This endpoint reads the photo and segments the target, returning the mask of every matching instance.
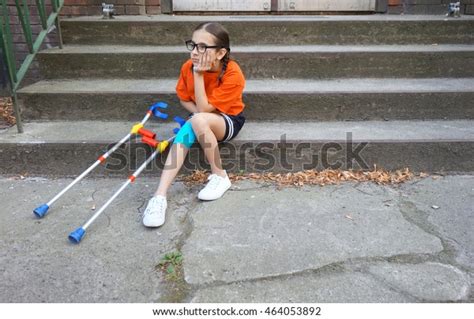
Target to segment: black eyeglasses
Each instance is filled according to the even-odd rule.
[[[203,53],[209,48],[222,48],[222,46],[209,46],[205,44],[199,43],[197,44],[195,43],[191,40],[187,40],[185,43],[188,50],[191,51],[193,51],[197,46],[197,50],[199,53]]]

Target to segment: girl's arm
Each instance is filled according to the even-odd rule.
[[[204,78],[203,73],[199,72],[194,72],[194,81],[195,91],[196,107],[199,113],[200,112],[213,112],[215,109],[216,111],[215,107],[210,104],[209,104],[207,96],[205,91]]]
[[[200,63],[199,67],[195,68],[193,72],[194,74],[194,81],[196,105],[198,112],[212,112],[216,110],[216,108],[210,104],[209,104],[207,96],[205,91],[204,78],[203,72],[211,69],[211,64],[208,52],[207,51],[200,57]]]
[[[191,113],[195,113],[199,112],[197,108],[195,103],[191,101],[184,101],[180,100],[180,104],[189,112]]]

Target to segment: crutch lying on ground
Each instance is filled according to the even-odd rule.
[[[192,129],[191,123],[179,117],[175,117],[173,120],[180,124],[180,128],[175,128],[173,131],[176,135],[166,140],[161,141],[155,140],[156,134],[150,131],[143,129],[138,132],[142,137],[142,142],[148,144],[156,150],[151,155],[127,180],[93,216],[82,226],[71,232],[68,238],[73,243],[79,244],[85,234],[87,229],[112,202],[129,184],[134,182],[141,172],[145,169],[147,165],[153,161],[156,156],[164,151],[172,140],[175,139],[175,142],[183,143],[186,147],[190,148],[192,144],[196,141],[196,137]]]
[[[165,109],[168,107],[168,104],[163,102],[158,102],[149,107],[148,111],[143,119],[140,123],[134,125],[129,133],[118,142],[108,151],[102,155],[87,169],[73,181],[65,188],[61,191],[52,199],[48,203],[41,205],[33,210],[35,215],[40,218],[44,217],[47,213],[52,204],[60,198],[60,197],[92,171],[97,166],[102,163],[114,152],[123,144],[128,141],[131,137],[139,134],[140,130],[143,130],[143,126],[149,119],[153,115],[158,118],[163,119],[167,119],[168,115],[160,112],[158,108]],[[182,119],[174,119],[181,124]]]
[[[158,141],[154,139],[156,135],[152,132],[143,129],[140,133],[142,136],[142,142],[143,142],[155,148],[155,150],[149,158],[130,176],[129,176],[127,180],[113,195],[83,226],[76,229],[75,231],[71,232],[68,238],[73,243],[80,243],[81,239],[85,234],[86,230],[94,221],[130,183],[133,183],[138,176],[145,168],[158,154],[163,152],[167,147],[171,140],[175,139],[175,136],[163,141]]]
[[[176,135],[166,140],[160,142],[160,141],[155,140],[156,134],[150,131],[143,129],[138,132],[142,137],[142,142],[149,145],[155,149],[155,150],[150,156],[133,174],[129,176],[127,180],[91,218],[82,226],[70,233],[68,238],[71,242],[76,244],[80,243],[86,232],[86,230],[113,201],[130,183],[133,183],[138,176],[155,158],[159,154],[165,151],[171,141],[175,139],[181,143],[183,143],[189,148],[196,140],[196,136],[195,136],[190,123],[177,116],[173,119],[180,125],[180,128],[175,128],[173,131]]]

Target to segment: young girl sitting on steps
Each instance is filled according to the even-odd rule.
[[[167,191],[180,169],[191,145],[197,140],[203,149],[212,171],[207,184],[199,193],[198,198],[202,200],[214,200],[220,198],[229,188],[231,184],[226,172],[222,167],[221,159],[217,143],[231,140],[237,135],[244,124],[245,119],[242,113],[244,107],[242,97],[245,81],[242,71],[236,62],[230,59],[230,44],[228,32],[219,23],[203,23],[196,27],[190,40],[186,41],[186,48],[191,51],[190,59],[183,64],[176,88],[177,95],[182,106],[193,115],[180,130],[175,139],[166,160],[158,188],[154,195],[149,201],[143,217],[143,224],[148,227],[159,227],[165,222],[165,214],[167,206]]]

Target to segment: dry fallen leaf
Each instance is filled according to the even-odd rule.
[[[306,170],[293,173],[260,173],[234,174],[230,173],[229,177],[231,181],[250,180],[275,183],[279,186],[292,186],[301,187],[305,185],[317,185],[321,186],[338,184],[343,181],[372,182],[383,185],[392,184],[399,184],[410,180],[416,177],[423,178],[429,175],[425,173],[421,173],[416,176],[406,168],[401,170],[397,170],[393,172],[377,169],[375,165],[373,171],[333,170],[327,169],[322,171],[310,170]],[[188,185],[202,184],[206,182],[209,173],[201,170],[195,170],[192,174],[182,177],[182,180]]]
[[[12,100],[10,97],[4,98],[5,97],[0,97],[0,119],[3,120],[6,124],[10,125],[14,125],[16,124],[16,120],[13,114],[13,109]]]

